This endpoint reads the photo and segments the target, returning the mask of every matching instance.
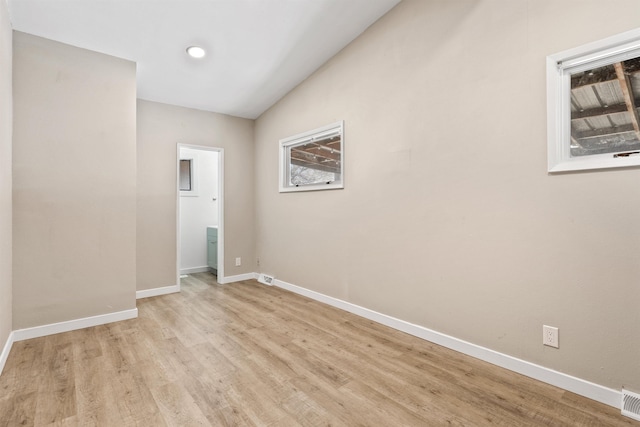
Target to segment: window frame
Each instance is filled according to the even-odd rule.
[[[281,139],[279,142],[279,193],[289,192],[310,191],[340,189],[344,188],[345,141],[344,134],[344,121],[339,121],[334,123],[312,130]],[[292,186],[290,180],[291,160],[290,156],[291,148],[298,145],[303,145],[316,139],[325,137],[334,133],[340,134],[340,178],[330,183],[313,184]]]
[[[617,153],[596,154],[572,157],[570,153],[571,131],[571,73],[587,70],[640,56],[640,29],[623,33],[548,56],[546,61],[547,77],[547,130],[548,172],[552,173],[585,170],[640,166],[640,155],[613,157]]]

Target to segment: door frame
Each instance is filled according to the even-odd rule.
[[[180,181],[180,148],[186,148],[205,151],[214,151],[218,153],[217,175],[218,179],[218,243],[217,241],[218,255],[217,283],[221,284],[224,283],[224,201],[224,148],[217,147],[178,143],[176,149],[176,180],[175,184],[176,196],[176,235],[177,239],[176,266],[176,281],[179,292],[180,288],[180,269],[181,255],[180,208],[181,198],[179,189]]]

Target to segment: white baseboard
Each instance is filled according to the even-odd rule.
[[[14,340],[14,332],[12,331],[9,335],[1,353],[0,354],[0,373],[1,375],[7,360],[13,344]]]
[[[276,279],[272,282],[276,286],[338,308],[395,329],[501,367],[589,398],[616,408],[620,408],[622,393],[618,391],[532,363],[470,343],[448,335],[417,325],[335,298]]]
[[[131,319],[138,317],[138,308],[133,309],[78,319],[51,324],[16,330],[12,332],[14,342],[40,337],[96,326],[119,321]]]
[[[182,275],[195,273],[206,272],[210,271],[210,267],[206,266],[201,266],[203,267],[196,267],[190,268],[180,269],[180,274]]]
[[[222,284],[226,284],[236,282],[247,280],[257,279],[259,274],[255,273],[245,273],[247,274],[242,274],[233,276],[229,276],[221,278],[219,276],[218,281],[218,283]]]
[[[180,286],[178,285],[169,286],[149,289],[136,291],[136,299],[146,298],[156,296],[180,292]]]

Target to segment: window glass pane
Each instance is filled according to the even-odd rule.
[[[187,160],[180,160],[179,181],[179,191],[192,191],[192,187],[191,164],[191,159]]]
[[[310,141],[289,147],[290,170],[289,171],[289,185],[296,186],[332,183],[340,179],[341,161],[341,138],[339,134],[331,137],[315,141]]]
[[[571,129],[570,156],[575,157],[611,153],[627,152],[640,150],[640,135],[636,100],[640,100],[640,58],[636,57],[628,60],[615,62],[609,65],[601,66],[571,74]]]

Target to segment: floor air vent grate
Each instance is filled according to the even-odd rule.
[[[261,283],[271,286],[274,279],[274,278],[275,277],[264,274],[260,274],[258,280]]]
[[[640,395],[631,392],[626,390],[622,390],[622,414],[626,416],[640,421]]]

